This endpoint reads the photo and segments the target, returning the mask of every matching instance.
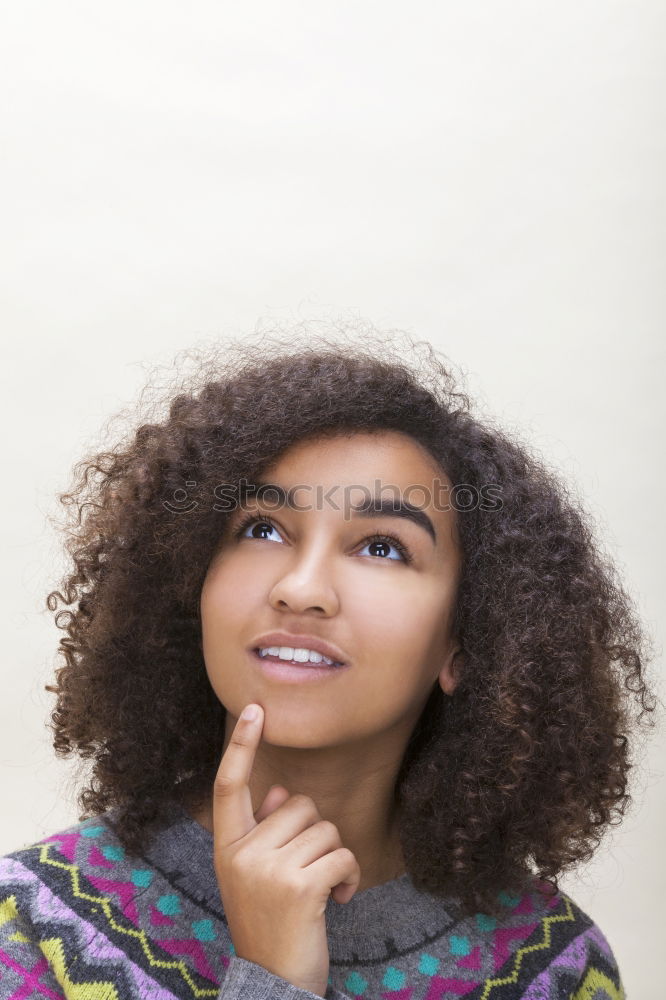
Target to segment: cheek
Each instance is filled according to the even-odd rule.
[[[248,610],[251,606],[249,600],[249,582],[243,579],[242,570],[238,574],[229,561],[224,563],[219,562],[209,570],[203,584],[200,599],[200,607],[202,631],[202,651],[206,671],[210,685],[222,704],[228,704],[240,676],[234,665],[233,651],[237,650],[247,624]]]
[[[217,564],[209,570],[202,588],[200,600],[201,620],[204,633],[232,629],[235,623],[240,623],[243,616],[252,605],[251,597],[256,590],[256,579],[253,586],[252,575],[240,566],[234,566],[230,560]]]
[[[401,630],[411,629],[414,622],[414,632],[421,633],[424,623],[433,620],[435,605],[441,606],[442,596],[422,578],[405,574],[391,573],[387,568],[382,575],[387,579],[376,579],[368,578],[355,582],[360,595],[364,597],[363,603],[371,608],[376,615],[392,619]],[[379,570],[375,576],[380,577]]]
[[[394,580],[389,587],[387,580],[387,585],[367,588],[348,604],[352,633],[363,639],[363,644],[371,658],[378,654],[393,665],[422,663],[427,660],[442,631],[442,619],[445,613],[442,603],[441,589],[411,585],[407,581],[400,587]]]
[[[365,604],[361,613],[357,608],[351,627],[352,634],[358,638],[362,669],[354,676],[350,674],[349,681],[355,694],[346,701],[353,705],[352,718],[390,727],[409,718],[414,725],[437,676],[439,622],[442,616],[441,601],[434,607],[422,592],[418,595],[404,595],[400,601],[371,601]]]
[[[221,638],[228,633],[229,624],[228,619],[229,610],[223,596],[215,586],[205,582],[202,592],[200,602],[200,608],[202,639],[202,649],[207,671],[210,678],[210,670],[221,644]]]

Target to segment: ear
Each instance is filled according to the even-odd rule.
[[[458,644],[454,644],[449,653],[444,664],[441,668],[438,677],[438,682],[443,692],[450,696],[453,694],[459,682],[461,673],[463,652],[462,647]]]

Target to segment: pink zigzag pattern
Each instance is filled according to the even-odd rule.
[[[123,914],[139,929],[141,925],[139,912],[133,900],[137,893],[137,887],[133,882],[116,880],[93,875],[89,873],[87,877],[91,884],[102,893],[116,896]],[[219,986],[219,982],[209,962],[204,948],[196,939],[164,938],[158,940],[159,945],[166,951],[176,957],[187,954],[191,957],[198,972]],[[75,833],[59,837],[55,835],[46,839],[54,841],[59,840],[64,848],[62,852],[74,864],[76,845],[81,838],[80,834]],[[88,854],[88,863],[107,868],[113,868],[114,864],[105,857],[94,843]],[[150,906],[150,921],[155,926],[175,926],[175,920]]]
[[[537,920],[527,924],[495,930],[492,936],[493,969],[496,974],[517,949],[509,947],[512,941],[518,945],[527,940],[541,922]],[[439,1000],[445,993],[463,997],[483,981],[479,979],[473,981],[436,975],[432,977],[430,988],[424,1000]],[[465,968],[478,972],[481,968],[481,946],[477,945],[469,955],[457,960],[456,965],[460,968]],[[535,908],[530,894],[525,894],[513,910],[513,914],[525,915],[534,913]],[[549,910],[558,905],[558,898],[547,900],[546,909]]]
[[[211,980],[219,987],[220,983],[208,962],[205,952],[200,943],[194,939],[166,939],[158,941],[159,945],[170,954],[176,957],[183,955],[189,955],[192,959],[198,972]]]
[[[151,904],[150,909],[150,918],[151,924],[158,927],[161,926],[175,926],[175,920],[167,915],[160,912],[155,906]]]
[[[470,954],[457,960],[456,965],[461,968],[467,968],[474,971],[480,970],[481,966],[481,946],[477,945],[470,953]]]
[[[114,863],[105,857],[96,844],[93,844],[88,854],[87,861],[88,864],[109,869],[114,868]]]
[[[40,934],[40,921],[48,922],[52,920],[67,924],[78,947],[81,957],[120,965],[127,970],[135,985],[137,996],[149,997],[153,1000],[178,1000],[175,994],[163,987],[132,961],[99,930],[72,910],[29,870],[12,858],[12,865],[4,865],[5,858],[0,868],[0,873],[8,871],[13,880],[27,884],[37,892],[33,894],[33,908],[28,918]],[[46,927],[42,936],[49,936],[52,932]],[[62,936],[63,929],[59,928],[58,937]]]
[[[530,893],[526,893],[522,897],[519,903],[510,911],[515,915],[531,915],[534,911],[534,904]]]
[[[37,843],[42,844],[50,842],[58,842],[60,853],[64,855],[71,863],[75,863],[76,846],[81,838],[81,834],[77,832],[67,834],[61,833],[57,833],[46,837]]]
[[[464,996],[480,984],[481,980],[465,981],[456,979],[446,978],[436,975],[432,977],[429,989],[424,1000],[440,1000],[444,994],[452,994],[455,996]]]
[[[493,932],[493,965],[494,971],[496,974],[514,951],[509,946],[511,941],[522,942],[526,940],[530,935],[539,925],[539,920],[532,923],[515,927],[501,928]]]
[[[156,941],[160,946],[171,955],[178,957],[184,954],[190,955],[198,972],[219,987],[219,982],[208,961],[204,948],[196,939],[171,939],[167,938]],[[135,904],[127,897],[136,893],[136,887],[133,883],[129,883],[95,877],[89,879],[100,892],[107,894],[115,894],[119,897],[123,913],[139,928],[140,924],[139,917]],[[153,906],[151,910],[151,918],[154,925],[167,924],[172,926],[176,923],[169,917],[162,914]]]
[[[135,896],[137,889],[134,883],[107,879],[95,876],[88,876],[90,882],[101,892],[108,895],[114,895],[118,897],[123,914],[138,928],[140,927],[140,917],[136,906],[131,897]],[[192,957],[197,971],[217,984],[217,979],[209,963],[203,946],[196,939],[168,938],[163,938],[158,940],[158,944],[175,957],[186,953]],[[151,905],[150,914],[151,923],[156,926],[174,926],[175,922],[172,918],[159,912],[155,907]]]
[[[117,897],[121,909],[123,913],[137,928],[139,924],[139,916],[136,906],[133,901],[133,897],[136,895],[137,889],[134,883],[109,879],[104,878],[88,874],[87,879],[100,893],[114,895]]]

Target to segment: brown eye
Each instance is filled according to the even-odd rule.
[[[263,531],[279,531],[269,518],[250,515],[244,519],[234,533],[234,538],[240,538],[251,525],[255,525]],[[247,537],[257,538],[261,540],[270,540],[264,535],[257,535],[253,534]]]
[[[380,550],[371,552],[372,557],[376,561],[392,561],[410,564],[413,558],[411,553],[401,540],[390,534],[376,534],[366,539],[363,548],[373,547]],[[269,517],[249,514],[234,531],[234,538],[239,539],[243,537],[254,538],[258,540],[271,540],[265,533],[274,531],[279,534],[279,530]],[[252,525],[259,528],[262,534],[246,536],[245,533]],[[390,555],[391,550],[396,551],[398,555]]]
[[[399,561],[409,564],[412,558],[410,553],[402,542],[394,536],[390,535],[376,535],[366,540],[364,548],[371,547],[377,547],[382,551],[378,557],[375,553],[371,553],[375,558],[379,558],[385,561]],[[397,550],[400,558],[388,555],[386,551],[392,549]]]

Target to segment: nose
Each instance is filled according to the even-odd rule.
[[[271,589],[269,599],[272,606],[279,610],[289,610],[301,614],[306,611],[313,610],[327,616],[335,614],[339,607],[339,598],[331,581],[331,572],[324,559],[317,559],[311,554],[308,560],[304,557],[294,561],[288,570],[282,573]]]

